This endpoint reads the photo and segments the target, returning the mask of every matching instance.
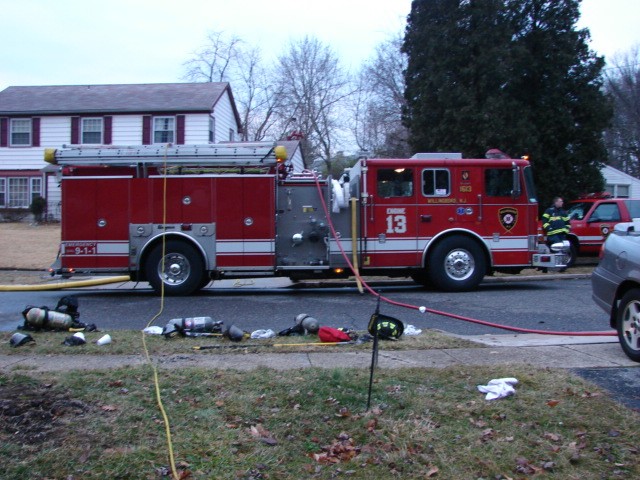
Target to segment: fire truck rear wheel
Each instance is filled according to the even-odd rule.
[[[476,288],[484,277],[486,269],[486,262],[483,250],[478,243],[469,238],[461,237],[453,237],[440,241],[429,254],[429,277],[434,286],[445,291],[464,291]]]
[[[148,256],[145,266],[147,279],[156,292],[160,292],[164,282],[164,294],[175,296],[191,294],[201,288],[204,275],[204,266],[202,258],[195,248],[185,242],[173,240],[168,240],[165,246],[164,263],[162,255],[162,244],[158,244]]]

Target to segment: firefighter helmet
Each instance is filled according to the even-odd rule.
[[[381,339],[397,339],[404,333],[404,326],[402,322],[394,317],[378,314],[374,314],[371,318],[368,327],[369,334],[376,336]]]

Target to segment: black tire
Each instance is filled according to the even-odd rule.
[[[158,294],[160,293],[164,282],[164,294],[170,296],[181,296],[188,295],[202,288],[204,273],[204,263],[200,254],[194,247],[183,241],[173,240],[168,240],[165,245],[164,266],[163,270],[162,254],[163,248],[161,243],[155,246],[147,258],[145,265],[145,272],[147,280]]]
[[[575,242],[571,241],[570,243],[569,258],[567,261],[567,267],[571,267],[575,265],[577,257],[578,257],[578,247]]]
[[[430,278],[429,277],[428,273],[424,270],[417,273],[411,273],[410,277],[414,282],[426,288],[432,287]]]
[[[428,259],[429,263],[428,268],[431,284],[439,289],[450,292],[465,291],[474,289],[481,283],[486,271],[486,262],[484,252],[478,243],[470,238],[462,237],[450,237],[439,242],[430,253]]]
[[[212,282],[212,280],[209,275],[203,274],[203,277],[200,285],[198,289],[199,290],[203,289],[204,288]]]
[[[628,291],[622,298],[619,305],[617,313],[616,325],[620,344],[623,350],[628,357],[635,362],[640,362],[640,289],[635,288]]]

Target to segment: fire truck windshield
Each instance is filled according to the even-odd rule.
[[[526,166],[524,169],[524,174],[526,189],[526,193],[528,197],[530,203],[534,203],[537,202],[537,195],[533,178],[532,170],[530,166]]]

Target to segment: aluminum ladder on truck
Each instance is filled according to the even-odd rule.
[[[232,166],[274,166],[285,161],[288,157],[285,147],[274,144],[270,146],[260,143],[245,143],[193,145],[151,145],[129,146],[101,146],[97,147],[77,146],[65,147],[58,149],[46,148],[44,155],[45,161],[54,165],[87,165],[123,166],[144,165],[201,166],[225,165]]]

